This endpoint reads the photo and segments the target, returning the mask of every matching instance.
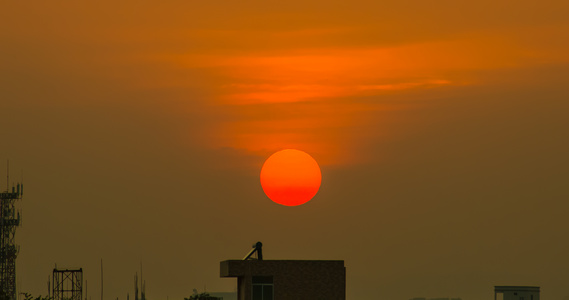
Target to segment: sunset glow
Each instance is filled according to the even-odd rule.
[[[321,182],[321,174],[320,169],[316,161],[309,155],[305,152],[293,149],[287,149],[275,153],[266,160],[262,168],[260,175],[260,179],[262,187],[265,193],[270,199],[276,203],[288,206],[295,206],[303,204],[309,201],[315,196],[319,189]]]

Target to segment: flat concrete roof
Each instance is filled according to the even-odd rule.
[[[276,272],[279,273],[286,269],[287,270],[302,271],[303,269],[320,270],[324,271],[328,270],[332,271],[337,270],[344,270],[344,260],[228,260],[220,262],[220,277],[236,277],[250,275],[272,275]]]
[[[495,286],[495,291],[539,291],[540,289],[540,287],[536,286]]]

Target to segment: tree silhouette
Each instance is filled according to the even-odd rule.
[[[205,293],[197,294],[197,293],[193,295],[188,298],[184,298],[184,300],[218,300],[221,298],[211,296],[207,293],[203,292]]]

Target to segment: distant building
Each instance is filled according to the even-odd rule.
[[[318,299],[335,300],[345,300],[346,276],[346,269],[342,260],[333,261],[313,260],[259,260],[229,260],[220,262],[220,277],[236,277],[238,282],[238,300],[312,300]]]
[[[540,300],[540,288],[533,286],[495,286],[495,295],[494,300]]]
[[[463,300],[460,298],[450,298],[446,297],[440,298],[433,298],[419,297],[415,297],[408,300]]]

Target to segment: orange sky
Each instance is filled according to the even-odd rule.
[[[5,12],[4,18],[12,29],[3,33],[6,41],[20,41],[42,50],[41,56],[24,53],[29,64],[43,64],[55,72],[81,72],[88,67],[90,76],[106,78],[137,90],[172,89],[181,106],[193,111],[197,105],[208,111],[232,116],[215,122],[202,132],[203,146],[213,148],[228,147],[267,155],[284,147],[302,148],[319,155],[324,164],[364,163],[372,158],[359,156],[360,140],[395,134],[396,128],[384,129],[353,139],[339,133],[331,136],[326,132],[366,125],[360,111],[404,109],[410,103],[388,103],[382,100],[394,95],[416,94],[413,99],[427,98],[448,89],[492,84],[504,78],[486,78],[485,71],[508,70],[515,74],[517,69],[567,62],[567,24],[562,13],[568,6],[562,1],[551,1],[547,3],[479,1],[459,5],[451,1],[399,3],[358,2],[349,5],[339,2],[290,2],[278,4],[258,3],[189,3],[181,1],[158,6],[148,3],[101,5],[85,3],[64,4],[65,10],[56,1],[29,6],[12,3],[14,13]],[[192,92],[184,94],[184,89],[197,90],[208,96],[196,99]],[[373,101],[359,102],[365,97],[378,99]]]
[[[319,0],[265,1],[122,1],[72,2],[55,0],[37,2],[3,1],[0,11],[0,111],[1,158],[10,158],[25,171],[29,194],[22,204],[27,225],[21,232],[21,282],[35,294],[43,293],[45,278],[55,262],[84,266],[92,277],[101,256],[118,267],[109,274],[117,285],[108,287],[110,300],[124,295],[140,259],[146,260],[154,300],[187,296],[191,289],[207,283],[212,289],[231,290],[233,283],[218,280],[215,262],[240,255],[259,238],[280,258],[313,258],[346,259],[349,277],[348,299],[408,299],[414,297],[463,296],[464,300],[483,299],[493,284],[544,284],[553,300],[568,296],[559,278],[566,278],[568,244],[556,238],[567,235],[567,155],[569,47],[569,2],[558,0],[534,1],[323,1]],[[295,211],[281,211],[266,202],[257,178],[263,162],[271,153],[286,148],[302,149],[314,157],[322,168],[322,187],[313,201]],[[194,253],[195,244],[211,246],[209,253]],[[72,252],[62,245],[73,240],[80,251]],[[529,272],[515,263],[526,259]],[[357,250],[337,245],[367,245]],[[369,267],[386,271],[371,275]],[[540,247],[524,244],[533,238]],[[546,269],[549,275],[533,277]],[[529,214],[536,223],[524,222]],[[414,248],[429,249],[415,254]],[[188,257],[204,257],[199,262]]]

